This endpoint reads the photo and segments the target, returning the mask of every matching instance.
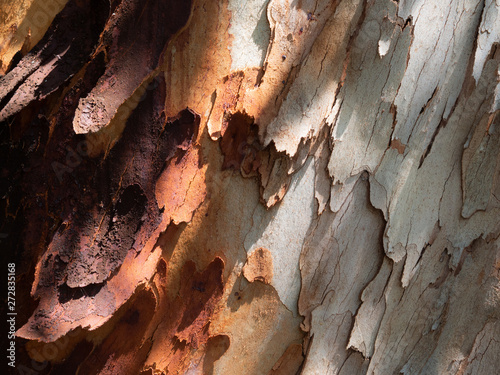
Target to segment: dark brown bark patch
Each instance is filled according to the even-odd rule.
[[[119,108],[159,65],[162,53],[168,40],[187,22],[190,13],[191,1],[159,0],[128,0],[120,3],[113,12],[108,20],[103,33],[100,49],[105,50],[109,60],[106,71],[101,77],[90,94],[81,100],[75,114],[74,128],[77,133],[95,132],[106,126],[117,113]]]
[[[159,307],[155,316],[154,324],[159,324],[153,337],[154,343],[147,363],[154,362],[167,373],[185,371],[189,365],[190,355],[193,349],[206,346],[210,338],[209,326],[216,307],[222,297],[224,285],[223,276],[224,262],[218,256],[201,272],[197,271],[194,263],[190,260],[183,266],[181,272],[180,287],[177,295],[173,298],[168,298],[166,294],[161,294]],[[157,287],[161,290],[167,287],[172,287],[167,277],[163,286],[161,281]],[[217,350],[212,354],[216,355]]]
[[[151,340],[144,340],[144,336],[150,324],[154,314],[155,306],[155,299],[153,293],[147,290],[142,290],[128,303],[124,307],[121,318],[116,322],[110,322],[115,326],[111,332],[100,345],[98,345],[86,359],[79,366],[80,373],[89,375],[96,374],[118,374],[122,375],[129,374],[138,374],[141,370],[151,345]]]
[[[89,311],[95,311],[98,316],[103,317],[113,314],[127,296],[107,285],[109,280],[118,273],[124,260],[130,253],[134,257],[138,256],[155,232],[165,215],[171,215],[158,205],[156,198],[156,181],[174,157],[179,163],[191,146],[199,124],[199,117],[187,109],[172,119],[166,119],[164,113],[165,88],[163,79],[158,79],[130,117],[121,138],[104,159],[93,159],[83,151],[82,141],[75,143],[81,136],[71,136],[63,125],[78,94],[69,93],[67,99],[68,113],[61,109],[45,156],[65,155],[56,149],[67,150],[66,158],[60,159],[62,165],[70,169],[63,174],[61,181],[55,172],[51,172],[53,186],[42,182],[38,188],[47,201],[40,208],[42,217],[61,218],[53,223],[57,229],[53,235],[47,250],[38,264],[32,291],[42,301],[27,327],[23,327],[23,336],[49,341],[64,333],[54,321],[69,321],[73,324],[89,315]],[[43,173],[54,163],[51,157],[40,171],[34,170],[29,179],[29,186],[37,186],[35,178],[43,179]],[[136,285],[128,285],[126,289],[132,292]],[[48,230],[37,235],[50,235]]]
[[[109,2],[105,0],[90,0],[86,1],[69,1],[65,7],[56,17],[46,34],[33,50],[21,60],[13,70],[0,79],[0,122],[15,114],[35,100],[44,98],[49,94],[53,92],[83,67],[88,60],[98,40],[109,11]]]
[[[260,180],[262,201],[269,207],[280,201],[284,196],[290,180],[289,173],[290,160],[283,151],[278,153],[273,142],[265,147],[260,142],[258,134],[258,125],[254,123],[254,118],[243,112],[238,111],[234,113],[226,115],[225,121],[227,126],[220,141],[221,152],[224,156],[222,170],[229,169],[241,170],[240,171],[244,177],[252,177],[257,176]]]
[[[226,120],[227,124],[227,128],[224,132],[220,142],[221,150],[224,156],[222,168],[227,169],[231,168],[239,170],[242,164],[245,159],[255,159],[256,151],[260,148],[257,137],[258,131],[257,126],[254,125],[253,118],[242,112],[237,112],[227,116]]]
[[[129,120],[123,135],[107,157],[99,166],[92,177],[87,175],[87,183],[83,182],[85,176],[80,176],[83,184],[83,192],[75,202],[73,210],[56,233],[49,247],[40,274],[40,285],[47,286],[52,285],[54,281],[60,287],[67,285],[59,291],[61,300],[65,300],[72,295],[78,297],[84,290],[71,292],[71,288],[82,288],[91,286],[87,292],[95,295],[98,287],[117,270],[130,250],[139,253],[146,242],[161,221],[161,212],[158,208],[155,196],[155,183],[166,161],[174,156],[178,148],[185,148],[189,146],[198,123],[194,114],[188,111],[181,113],[178,119],[167,123],[163,113],[164,88],[162,83],[157,90],[149,92],[148,98],[139,106]]]

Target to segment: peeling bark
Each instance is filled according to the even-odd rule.
[[[16,367],[11,373],[78,374],[495,374],[500,366],[498,338],[500,312],[500,73],[500,5],[493,0],[369,1],[284,0],[218,1],[57,0],[46,2],[25,0],[8,6],[2,2],[0,52],[0,107],[2,162],[2,222],[0,231],[5,263],[16,263]],[[42,8],[45,22],[33,23]]]

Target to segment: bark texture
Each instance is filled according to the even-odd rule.
[[[187,1],[165,0],[26,0],[2,6],[0,56],[5,75],[0,78],[0,120],[2,124],[2,245],[9,249],[3,259],[17,264],[18,358],[15,373],[52,374],[496,374],[500,366],[500,2],[492,0],[195,0]]]

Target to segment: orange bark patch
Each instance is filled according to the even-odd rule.
[[[397,150],[399,154],[403,154],[406,148],[406,145],[402,144],[402,142],[398,139],[394,139],[391,141],[390,148],[395,149]]]
[[[251,108],[255,112],[254,106],[259,104],[245,97],[248,93],[256,89],[255,85],[257,80],[258,73],[258,69],[245,69],[247,70],[234,72],[229,75],[222,78],[218,85],[214,95],[214,101],[210,116],[208,123],[208,129],[210,136],[215,140],[224,134],[229,125],[229,118],[238,112],[244,112]]]
[[[144,340],[144,335],[154,315],[155,303],[154,295],[149,290],[142,290],[133,299],[132,303],[125,306],[123,315],[117,322],[113,322],[114,327],[111,332],[101,344],[97,347],[94,350],[83,364],[79,368],[80,373],[85,374],[107,374],[111,375],[132,374],[137,374],[142,369],[143,363],[151,346],[151,340]]]
[[[214,373],[227,374],[266,374],[272,369],[291,343],[300,343],[304,333],[298,328],[302,317],[295,317],[282,303],[275,289],[270,285],[259,282],[248,283],[244,278],[239,278],[228,291],[227,300],[220,304],[210,327],[211,335],[230,333],[231,342],[225,354],[214,363]]]
[[[193,262],[189,261],[182,267],[178,294],[171,299],[166,292],[168,277],[163,282],[160,277],[154,278],[158,286],[159,296],[159,305],[153,321],[152,326],[157,327],[152,337],[153,343],[146,365],[151,365],[155,363],[156,368],[162,369],[167,373],[183,373],[188,366],[192,350],[205,346],[209,340],[209,326],[216,306],[222,296],[223,288],[223,280],[222,276],[224,265],[222,259],[216,257],[203,272],[198,272]]]
[[[298,344],[291,344],[269,373],[268,375],[283,375],[294,374],[298,373],[298,371],[304,359],[302,351],[302,345]]]
[[[270,284],[272,280],[273,276],[273,267],[272,256],[269,250],[264,248],[259,248],[255,250],[248,256],[247,261],[243,269],[243,274],[248,281],[253,282],[257,280],[265,283]]]
[[[239,98],[239,93],[244,76],[243,72],[239,71],[223,78],[222,84],[216,93],[216,103],[210,117],[209,126],[209,132],[212,137],[217,138],[223,134],[227,128],[227,116],[235,112],[237,103]]]
[[[202,203],[206,195],[205,177],[203,169],[201,169],[198,149],[190,148],[188,150],[180,152],[178,156],[169,161],[167,166],[158,179],[156,185],[155,193],[159,209],[165,208],[166,215],[171,217],[174,223],[189,222],[195,209]]]
[[[230,338],[226,335],[217,335],[208,339],[206,347],[206,353],[203,360],[203,374],[213,374],[214,366],[214,362],[216,361],[226,352],[230,345]]]
[[[186,106],[201,114],[203,125],[206,121],[213,103],[216,89],[222,78],[230,73],[230,66],[231,62],[230,53],[228,48],[230,36],[227,32],[230,17],[226,2],[207,0],[193,0],[192,14],[188,25],[169,45],[165,54],[163,67],[167,84],[166,111],[167,116],[173,116],[186,107]]]
[[[23,55],[43,37],[54,18],[66,4],[67,0],[21,0],[17,1],[3,0],[0,3],[0,15],[2,19],[0,26],[0,74],[4,75],[16,53],[20,51]],[[41,13],[44,17],[39,17]]]

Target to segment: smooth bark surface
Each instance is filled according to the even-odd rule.
[[[315,0],[191,0],[76,0],[44,2],[48,28],[38,27],[28,43],[26,27],[9,27],[9,22],[31,26],[42,1],[34,0],[13,4],[4,20],[0,56],[5,74],[0,80],[0,114],[4,160],[2,194],[4,260],[17,263],[17,373],[66,374],[496,374],[500,364],[500,2],[492,0]]]

